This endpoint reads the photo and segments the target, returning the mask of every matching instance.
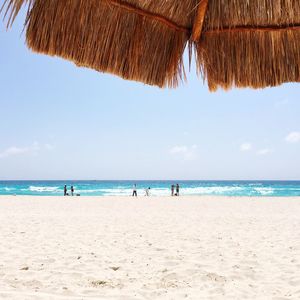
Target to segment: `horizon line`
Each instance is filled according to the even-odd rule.
[[[300,183],[300,179],[0,179],[0,182],[9,181],[38,181],[36,182],[43,181],[95,181],[138,181],[190,181],[207,181],[205,182],[214,181],[226,181],[247,182],[264,181],[283,182],[281,181],[288,182],[299,181]]]

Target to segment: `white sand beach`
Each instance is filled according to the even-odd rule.
[[[137,299],[300,299],[300,198],[178,197],[140,197],[136,199],[116,197],[27,197],[1,196],[0,201],[0,299],[120,299],[124,300]]]

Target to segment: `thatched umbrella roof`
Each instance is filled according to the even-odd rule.
[[[200,74],[207,80],[210,89],[238,87],[260,88],[279,85],[285,82],[300,82],[300,0],[294,0],[89,0],[4,0],[3,10],[6,14],[10,26],[23,4],[28,4],[28,13],[26,21],[26,41],[29,48],[36,52],[57,56],[73,61],[79,66],[85,66],[99,71],[112,73],[124,78],[162,87],[166,86],[175,87],[185,76],[183,61],[184,50],[188,45],[190,56],[195,48],[197,66]]]

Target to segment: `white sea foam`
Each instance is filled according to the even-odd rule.
[[[194,194],[199,195],[204,194],[202,195],[215,194],[225,194],[233,192],[242,191],[243,189],[242,187],[238,187],[220,186],[212,186],[208,187],[204,187],[186,188],[182,188],[181,193],[188,194],[186,195],[190,195]]]
[[[132,189],[126,188],[115,188],[110,189],[101,189],[101,191],[104,195],[119,196],[126,196],[131,195],[132,191]],[[142,192],[138,188],[137,192],[138,194]]]
[[[183,195],[209,195],[220,194],[218,195],[226,194],[239,191],[241,191],[244,189],[241,187],[229,187],[227,186],[223,187],[217,186],[213,186],[215,187],[203,187],[185,188],[181,188],[180,190],[180,194]],[[122,189],[102,189],[101,191],[104,195],[119,196],[127,196],[132,194],[132,189],[126,188]],[[168,196],[171,194],[171,190],[168,188],[151,188],[150,193],[151,195],[156,196]],[[139,195],[143,195],[145,194],[145,190],[143,189],[137,189],[137,194]]]
[[[217,184],[213,185],[206,185],[190,187],[180,187],[180,195],[245,195],[272,196],[278,193],[282,194],[287,188],[286,187],[270,186],[263,186],[259,184],[249,186],[249,184],[243,185],[220,185]],[[89,185],[78,185],[78,187],[74,186],[75,190],[75,194],[78,194],[90,196],[94,195],[105,196],[132,196],[132,187],[128,185],[122,187],[121,185],[115,186],[105,187]],[[16,187],[0,187],[0,190],[13,193],[17,190],[21,191],[25,194],[29,193],[54,195],[63,194],[63,190],[62,187],[56,186],[40,186],[30,185],[32,186],[20,188]],[[153,196],[170,196],[171,191],[169,186],[159,187],[151,187],[150,183],[151,188],[150,193]],[[145,196],[145,189],[140,186],[137,190],[138,196]],[[288,188],[295,193],[299,192],[299,187]],[[68,192],[70,191],[68,187]]]
[[[59,192],[60,190],[60,188],[58,187],[42,187],[34,186],[30,186],[29,189],[22,189],[24,192],[24,190],[28,190],[32,192]]]
[[[270,195],[274,193],[274,189],[269,187],[261,187],[257,188],[254,188],[254,190],[262,195]]]
[[[84,189],[80,188],[82,189],[76,189],[78,188],[74,187],[74,192],[77,193],[101,193],[102,189]]]
[[[109,196],[131,196],[132,194],[132,188],[121,188],[117,189],[114,188],[110,189],[103,189],[101,190],[102,194]],[[170,194],[170,192],[168,189],[160,188],[153,188],[151,189],[150,190],[150,194],[154,196],[165,196]],[[140,197],[141,196],[145,195],[145,189],[141,188],[142,189],[137,189],[137,193]]]

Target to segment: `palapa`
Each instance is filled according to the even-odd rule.
[[[27,4],[28,10],[25,24],[26,32],[26,42],[29,48],[36,52],[61,57],[72,61],[77,65],[91,68],[101,72],[112,73],[126,79],[140,81],[150,85],[176,87],[180,81],[185,80],[183,57],[184,52],[187,47],[191,58],[194,49],[199,74],[208,82],[209,89],[213,91],[220,87],[226,89],[237,87],[261,88],[279,85],[286,82],[300,82],[300,0],[294,0],[88,0],[4,0],[2,10],[7,18],[8,26],[12,24],[22,6]]]

